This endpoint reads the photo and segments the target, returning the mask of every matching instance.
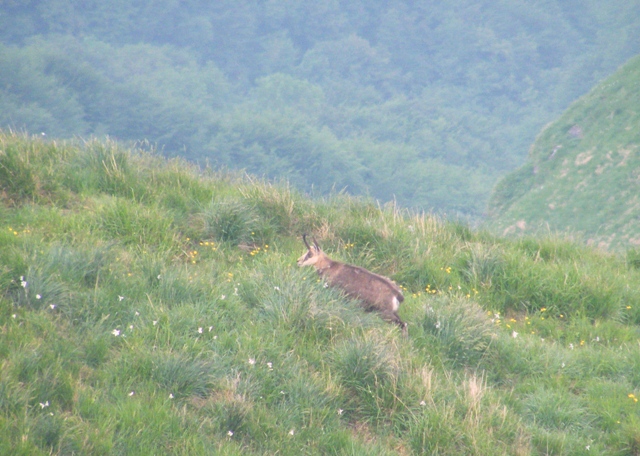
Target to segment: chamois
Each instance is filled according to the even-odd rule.
[[[366,311],[374,311],[379,312],[384,320],[398,324],[405,334],[407,329],[407,324],[401,320],[398,314],[399,307],[404,297],[399,287],[389,279],[360,267],[332,260],[322,251],[314,238],[312,247],[307,241],[305,233],[303,239],[308,251],[299,258],[297,262],[299,267],[313,265],[320,276],[325,279],[328,285],[341,289],[349,296],[358,300]]]

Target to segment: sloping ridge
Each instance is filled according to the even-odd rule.
[[[605,249],[619,250],[640,246],[640,86],[640,56],[636,56],[572,105],[558,120],[545,127],[532,146],[526,164],[503,179],[495,188],[489,204],[489,225],[503,234],[530,233],[541,229],[564,232]]]

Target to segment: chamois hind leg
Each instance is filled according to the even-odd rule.
[[[399,316],[396,310],[392,312],[386,312],[382,313],[382,318],[387,321],[398,325],[402,331],[404,335],[407,335],[407,323],[402,321]]]

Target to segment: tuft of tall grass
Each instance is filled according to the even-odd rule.
[[[630,414],[628,421],[624,425],[622,429],[622,435],[625,442],[625,450],[630,454],[635,455],[640,453],[640,417],[638,417],[638,414]]]
[[[552,391],[542,388],[528,394],[523,400],[524,412],[524,417],[531,422],[535,421],[536,425],[541,427],[549,431],[579,431],[584,429],[590,427],[594,417],[589,411],[580,398],[567,392],[560,393],[556,391]]]
[[[537,312],[543,309],[551,316],[586,316],[590,318],[607,318],[618,319],[622,317],[623,302],[628,294],[624,284],[628,280],[620,274],[612,274],[609,267],[590,262],[582,264],[575,261],[556,261],[546,262],[524,257],[515,249],[504,254],[504,264],[492,278],[492,287],[488,290],[491,302],[495,309],[504,313],[513,312]]]
[[[466,454],[525,455],[530,454],[529,434],[518,417],[501,402],[500,394],[488,386],[482,376],[467,374],[462,378],[446,377],[442,379],[430,379],[430,393],[427,400],[422,402],[419,408],[414,411],[414,421],[408,429],[410,448],[417,454]]]
[[[409,257],[405,243],[404,230],[399,229],[397,225],[401,215],[394,206],[373,210],[374,206],[365,205],[367,218],[355,218],[348,223],[342,223],[336,226],[334,235],[339,240],[338,244],[348,248],[345,252],[347,256],[347,260],[356,263],[361,266],[389,276],[398,271]]]
[[[139,201],[151,190],[137,176],[137,167],[131,163],[133,154],[122,148],[115,142],[109,140],[103,141],[91,140],[84,143],[85,153],[70,167],[74,170],[65,177],[69,185],[81,192],[102,193],[108,195],[129,198]]]
[[[495,328],[483,309],[474,301],[463,296],[449,295],[441,295],[427,300],[426,309],[421,324],[421,329],[439,344],[443,352],[453,365],[474,367],[486,353],[495,337]]]
[[[33,266],[29,266],[25,274],[21,276],[19,282],[14,286],[11,294],[14,304],[19,307],[36,310],[40,310],[48,307],[52,309],[59,306],[64,307],[68,302],[68,290],[66,285],[62,282],[58,276],[50,274],[49,271]]]
[[[89,366],[93,368],[97,368],[108,359],[109,351],[114,340],[113,336],[102,333],[97,334],[93,333],[87,335],[82,348],[84,362]]]
[[[360,393],[366,393],[393,380],[398,374],[398,363],[394,359],[395,354],[386,342],[370,332],[367,338],[357,337],[344,341],[335,348],[330,359],[340,379],[341,384],[352,391]]]
[[[204,227],[203,238],[238,244],[241,243],[249,243],[253,240],[258,219],[252,206],[241,200],[215,200],[211,202],[203,210],[200,215],[204,221]]]
[[[190,359],[182,355],[170,353],[156,353],[153,358],[153,367],[151,373],[151,379],[153,380],[169,394],[176,398],[189,397],[205,397],[211,392],[215,375],[215,366],[209,362],[195,359]]]
[[[5,371],[3,375],[0,379],[0,410],[5,417],[11,417],[15,418],[24,412],[24,411],[28,406],[31,391],[18,381],[9,376]]]
[[[35,176],[25,157],[24,151],[20,150],[17,144],[13,143],[8,144],[4,143],[4,147],[0,148],[0,194],[4,195],[3,199],[12,204],[19,204],[35,196],[37,188]]]
[[[640,249],[628,249],[626,253],[626,262],[629,268],[632,268],[637,270],[640,269]]]
[[[118,240],[126,245],[136,245],[147,248],[152,246],[156,249],[169,250],[176,246],[176,235],[173,229],[173,218],[164,210],[154,205],[141,205],[130,200],[119,198],[107,199],[105,204],[98,211],[101,227],[109,238]]]
[[[62,244],[53,244],[41,261],[43,263],[43,269],[52,275],[59,273],[62,280],[66,282],[74,282],[86,287],[94,287],[101,271],[111,260],[110,255],[111,245],[99,245],[86,250],[80,250],[71,246]]]
[[[473,289],[491,288],[493,276],[502,275],[503,261],[503,254],[497,246],[489,244],[477,243],[467,244],[462,253],[458,255],[459,268],[462,275]]]
[[[398,399],[403,393],[404,378],[401,367],[402,363],[397,348],[388,341],[376,330],[370,330],[361,335],[355,335],[342,341],[336,345],[329,358],[333,373],[338,378],[338,384],[344,388],[343,399],[347,416],[376,426],[391,420],[406,421],[407,408],[403,401]]]
[[[2,234],[0,234],[0,288],[4,290],[10,290],[17,285],[19,276],[24,274],[28,268],[28,262],[22,249],[16,246],[12,234],[10,238],[11,242],[2,243]]]
[[[414,426],[410,429],[409,437],[412,450],[417,454],[472,454],[469,436],[465,434],[464,429],[461,429],[455,418],[454,411],[451,407],[442,406],[441,408],[429,408],[421,415]]]
[[[74,401],[74,377],[77,373],[78,365],[74,359],[74,354],[68,345],[58,339],[59,334],[48,334],[45,329],[43,336],[46,341],[42,343],[34,341],[29,347],[14,349],[4,363],[3,369],[16,380],[21,383],[15,385],[17,389],[10,388],[6,391],[12,394],[8,399],[14,406],[41,411],[46,408],[50,408],[47,412],[55,411],[62,413],[72,410]]]
[[[188,303],[193,304],[207,299],[211,297],[211,290],[206,288],[207,284],[189,277],[188,271],[174,268],[157,268],[146,269],[141,273],[147,280],[148,287],[141,286],[139,290],[140,293],[144,292],[151,299],[166,308],[170,308]],[[214,279],[216,275],[212,274]]]
[[[583,247],[573,242],[558,234],[548,234],[542,234],[538,237],[523,237],[516,240],[515,244],[519,250],[531,259],[548,263],[552,263],[578,261],[583,257],[585,252]]]
[[[255,228],[255,238],[260,242],[270,242],[278,235],[288,234],[293,236],[313,231],[319,223],[313,207],[286,183],[277,186],[267,182],[261,182],[254,179],[249,179],[249,184],[241,187],[240,191],[247,205],[253,208],[259,221]]]
[[[243,396],[235,394],[236,395],[224,395],[221,397],[216,397],[212,403],[206,410],[207,413],[217,417],[217,431],[220,438],[229,437],[241,438],[252,432],[252,403],[246,400]]]
[[[59,450],[58,446],[63,432],[63,427],[62,418],[54,415],[43,414],[38,417],[35,420],[32,431],[32,438],[38,446],[44,450],[49,449],[54,451]],[[70,450],[73,452],[74,448],[64,448]]]

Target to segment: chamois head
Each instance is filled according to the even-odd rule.
[[[303,240],[308,250],[307,252],[300,257],[297,261],[299,267],[306,266],[315,265],[319,259],[325,256],[324,252],[321,249],[315,240],[313,240],[313,246],[310,246],[306,239],[306,234],[303,234]]]

